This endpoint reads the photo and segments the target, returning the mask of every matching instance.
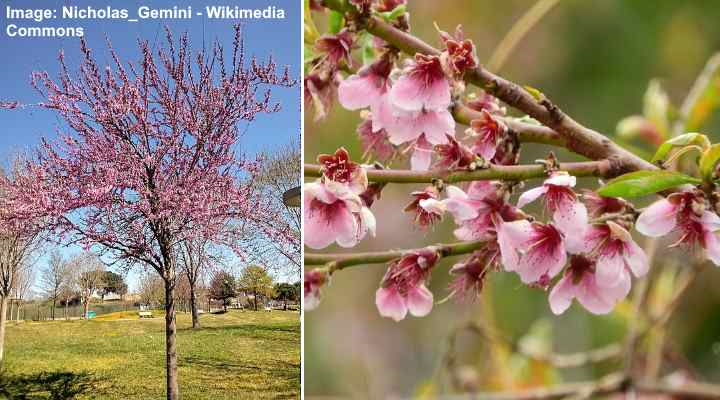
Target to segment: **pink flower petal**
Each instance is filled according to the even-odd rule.
[[[341,82],[338,88],[338,101],[343,107],[349,110],[356,110],[368,107],[374,102],[377,101],[382,94],[381,90],[376,86],[372,75],[369,74],[365,76],[352,75]]]
[[[518,208],[521,208],[533,201],[537,199],[546,193],[548,189],[546,186],[540,186],[526,191],[519,197],[517,205]]]
[[[518,246],[527,242],[532,232],[531,224],[526,220],[519,220],[510,222],[501,222],[497,229],[497,239],[501,254],[501,261],[506,271],[513,271],[517,270],[520,261],[520,257],[518,251]]]
[[[425,171],[429,169],[431,164],[433,152],[432,146],[431,146],[421,138],[414,147],[414,151],[411,157],[411,169],[417,171]],[[426,143],[421,145],[421,141]]]
[[[624,256],[627,265],[634,275],[639,278],[647,274],[649,267],[649,263],[646,255],[643,249],[631,239],[630,241],[625,243],[625,252]]]
[[[572,254],[581,253],[584,247],[584,237],[589,227],[588,220],[588,215],[586,207],[581,202],[571,202],[567,201],[560,203],[558,208],[553,214],[554,225],[564,234],[566,242],[567,251]]]
[[[541,251],[536,249],[532,249],[526,252],[521,258],[516,271],[520,277],[522,282],[527,284],[536,282],[545,274],[552,278],[560,272],[565,265],[567,260],[567,255],[563,246],[561,246],[549,252]]]
[[[413,316],[420,317],[428,315],[432,309],[433,305],[433,295],[425,285],[420,284],[409,290],[407,294],[407,306],[409,311]]]
[[[551,185],[569,187],[574,187],[576,184],[576,177],[563,172],[556,172],[551,175],[551,177],[545,180],[544,183],[546,185]]]
[[[433,84],[428,87],[424,83],[410,75],[405,74],[401,76],[393,86],[390,91],[390,99],[393,105],[403,110],[409,111],[432,110],[437,110],[446,109],[450,104],[450,95],[449,84],[446,79],[437,79]]]
[[[625,266],[625,259],[619,254],[608,256],[599,256],[596,263],[596,280],[598,285],[607,288],[617,285],[623,274]]]
[[[394,111],[389,99],[389,95],[387,93],[383,95],[376,101],[371,104],[372,131],[377,132],[383,129],[389,130],[396,122],[396,116],[394,115]]]
[[[396,289],[390,287],[386,288],[379,288],[376,292],[376,306],[380,315],[395,320],[396,322],[404,319],[407,314],[408,308],[405,300]]]
[[[716,233],[709,231],[705,231],[704,236],[704,240],[705,250],[707,258],[713,262],[716,266],[720,266],[720,242],[717,237]]]
[[[478,210],[473,201],[469,199],[466,193],[460,188],[450,185],[446,189],[447,198],[443,201],[448,212],[452,214],[456,222],[472,219],[478,216]]]
[[[672,203],[666,199],[662,199],[647,207],[639,216],[635,225],[635,229],[646,236],[657,237],[665,235],[675,228],[676,224],[676,217],[677,207]]]
[[[561,278],[551,291],[549,297],[549,302],[552,312],[557,315],[564,313],[570,306],[574,297],[576,296],[576,287],[573,283],[572,276],[571,274],[567,274]]]

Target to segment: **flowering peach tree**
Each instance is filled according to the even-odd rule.
[[[387,262],[387,270],[374,295],[378,314],[396,321],[428,315],[436,304],[436,295],[427,288],[441,258],[456,257],[449,273],[454,277],[443,297],[468,302],[477,300],[489,274],[503,272],[516,273],[523,284],[547,292],[549,307],[555,315],[564,313],[574,301],[592,314],[608,314],[651,269],[652,255],[633,239],[633,230],[649,238],[672,236],[672,247],[687,250],[720,266],[718,200],[716,187],[720,145],[712,144],[704,134],[684,132],[697,128],[716,102],[710,93],[720,82],[716,73],[718,60],[711,60],[679,114],[670,120],[666,96],[654,83],[648,91],[648,102],[658,118],[649,115],[628,117],[619,124],[620,135],[636,137],[658,146],[653,160],[644,159],[571,118],[538,89],[520,86],[483,68],[472,43],[459,26],[453,34],[438,30],[438,49],[412,35],[404,0],[309,1],[308,8],[328,16],[328,32],[320,36],[312,19],[306,17],[305,34],[314,44],[306,49],[305,104],[322,120],[336,101],[345,109],[358,111],[357,133],[365,151],[364,158],[342,149],[318,156],[318,163],[304,165],[304,184],[305,308],[319,307],[322,293],[334,274],[350,266]],[[386,184],[426,184],[425,189],[409,192],[405,211],[415,225],[424,231],[447,219],[454,222],[456,243],[426,245],[411,249],[358,253],[313,253],[334,243],[347,249],[374,238],[377,222],[372,209]],[[561,147],[589,159],[581,162],[561,162],[553,153],[533,164],[519,164],[521,148],[537,143]],[[636,381],[628,371],[609,383],[596,383],[590,386],[610,393],[630,386],[651,392],[659,388]],[[631,199],[656,193],[660,199],[646,208],[636,208]],[[601,182],[594,190],[576,191],[577,179],[591,177]],[[629,363],[640,332],[631,332],[627,342]],[[536,216],[528,211],[528,204],[541,202],[545,211]],[[508,107],[521,112],[519,117],[510,116]],[[372,164],[359,164],[361,158],[370,159]]]
[[[46,72],[33,72],[32,83],[43,97],[43,102],[33,106],[56,112],[68,130],[59,132],[57,141],[46,140],[23,165],[24,173],[13,180],[1,179],[3,223],[25,224],[29,221],[42,221],[42,229],[55,235],[60,242],[98,249],[109,259],[130,266],[141,265],[154,269],[164,282],[165,308],[167,399],[180,399],[177,372],[175,292],[178,275],[178,256],[183,245],[208,242],[231,247],[241,254],[242,249],[236,246],[245,233],[243,227],[275,215],[274,200],[257,195],[253,181],[258,172],[259,162],[246,158],[240,151],[241,131],[238,124],[278,110],[280,106],[272,101],[271,88],[295,86],[287,71],[280,72],[272,58],[265,62],[245,57],[240,27],[236,26],[233,47],[227,55],[218,42],[198,52],[192,52],[187,33],[176,39],[167,29],[165,46],[155,49],[146,41],[139,41],[140,56],[138,62],[124,63],[109,44],[111,65],[99,66],[91,49],[81,40],[82,57],[77,73],[72,72],[60,53],[60,75],[55,79]],[[4,108],[17,108],[17,103],[5,103]]]

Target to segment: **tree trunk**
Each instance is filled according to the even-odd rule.
[[[65,303],[64,312],[64,316],[65,320],[68,320],[67,307],[68,309],[68,300],[66,300]]]
[[[166,338],[166,370],[167,400],[179,400],[180,397],[177,377],[176,323],[174,289],[174,271],[171,271],[168,277],[164,277],[165,285],[165,308],[166,314],[165,318]]]
[[[4,359],[4,352],[5,332],[7,316],[8,300],[8,296],[3,296],[0,300],[0,367],[3,363]]]
[[[14,308],[14,303],[11,299],[9,302],[10,303],[9,320],[13,320]]]
[[[195,283],[190,281],[190,305],[192,316],[192,328],[194,329],[199,327],[199,321],[197,301],[197,296],[195,290]]]
[[[258,300],[257,298],[258,296],[256,292],[252,292],[254,293],[254,311],[258,311]]]
[[[86,297],[83,303],[83,316],[82,318],[86,319],[88,318],[89,304],[89,297]]]
[[[56,299],[57,298],[53,297],[52,302],[51,317],[54,322],[55,319],[55,315],[56,303]]]

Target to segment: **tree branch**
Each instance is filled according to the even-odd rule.
[[[330,268],[331,272],[355,265],[368,264],[385,263],[401,257],[405,254],[411,252],[417,252],[432,247],[439,253],[441,257],[447,257],[457,255],[467,254],[479,249],[486,244],[485,240],[460,242],[449,244],[438,244],[421,248],[372,252],[327,254],[309,253],[305,252],[304,259],[304,265],[320,265],[327,264]]]
[[[487,168],[479,169],[472,171],[465,170],[457,171],[424,171],[402,170],[385,170],[367,169],[367,175],[369,180],[373,182],[396,183],[431,183],[437,180],[441,180],[446,183],[452,183],[482,180],[498,180],[517,181],[529,179],[547,177],[547,172],[545,166],[540,164],[532,165],[492,165]],[[578,177],[610,177],[617,168],[608,160],[583,162],[561,163],[559,169]],[[322,173],[322,166],[315,164],[304,164],[304,173],[305,177],[319,177]]]

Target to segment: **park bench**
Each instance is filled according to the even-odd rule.
[[[138,312],[139,318],[153,318],[153,315],[151,311],[140,311]]]

